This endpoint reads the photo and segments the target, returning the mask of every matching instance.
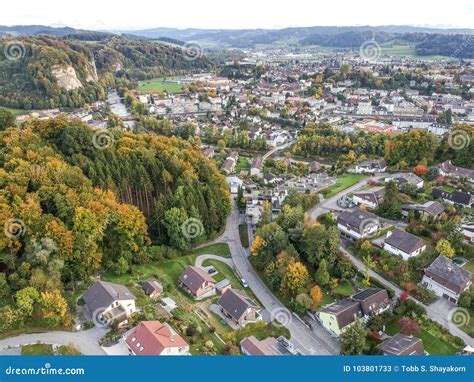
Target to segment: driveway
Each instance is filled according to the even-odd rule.
[[[235,269],[234,261],[230,258],[226,258],[221,256],[209,254],[205,254],[197,257],[195,262],[195,266],[198,267],[203,268],[202,263],[206,260],[216,260],[226,264],[233,269]]]
[[[98,328],[93,328],[87,331],[73,332],[55,331],[43,333],[37,333],[25,334],[0,340],[0,352],[9,348],[17,348],[26,345],[39,343],[63,345],[68,345],[72,344],[78,351],[85,355],[106,355],[106,352],[99,346],[98,341],[106,334],[106,330]]]

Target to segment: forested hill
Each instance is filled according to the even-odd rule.
[[[32,258],[28,254],[29,250],[46,238],[53,241],[55,249],[50,260],[57,259],[59,268],[56,283],[84,280],[95,272],[114,265],[119,259],[127,264],[148,261],[152,258],[150,240],[178,249],[185,249],[211,236],[223,228],[231,207],[227,183],[213,163],[204,158],[199,149],[180,139],[107,130],[96,132],[81,122],[61,118],[47,121],[31,121],[21,129],[10,128],[0,133],[0,222],[5,229],[0,233],[0,270],[14,280],[13,290],[33,282],[18,271],[26,261],[29,270],[48,266],[53,262]]]
[[[120,83],[128,85],[128,81],[141,80],[162,75],[177,74],[196,69],[208,69],[213,65],[205,56],[188,58],[183,50],[169,45],[137,39],[132,40],[117,36],[103,35],[101,39],[90,41],[83,38],[60,38],[44,36],[36,36],[13,38],[0,38],[0,106],[29,109],[38,109],[62,107],[78,107],[104,97],[106,87]]]

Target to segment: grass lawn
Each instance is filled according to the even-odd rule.
[[[21,355],[30,356],[47,356],[54,355],[54,353],[52,345],[44,344],[34,344],[32,345],[26,345],[22,347],[21,351]]]
[[[4,107],[0,107],[1,108],[5,109],[12,113],[15,116],[22,115],[28,113],[28,111],[23,109],[16,109]]]
[[[335,184],[321,191],[325,198],[329,198],[346,189],[350,187],[365,178],[366,178],[366,175],[360,174],[347,174],[337,179]]]
[[[352,285],[347,281],[343,279],[333,291],[333,294],[339,297],[347,297],[352,295],[353,291]]]
[[[422,327],[419,333],[414,335],[422,340],[424,348],[430,355],[452,355],[456,354],[459,350],[456,346],[441,339],[436,337],[429,333]],[[401,331],[397,321],[393,321],[387,325],[386,330],[387,334],[393,335]]]
[[[62,345],[56,351],[58,355],[81,355],[81,353],[75,348],[71,345],[66,346]]]
[[[235,173],[238,174],[243,170],[249,170],[250,168],[250,166],[249,161],[247,157],[239,156],[238,161],[235,168]]]
[[[216,243],[218,244],[214,244],[194,250],[192,250],[191,254],[197,255],[208,254],[212,254],[227,258],[230,258],[231,256],[228,244],[224,243]]]
[[[170,83],[164,82],[167,80],[176,79],[180,77],[161,77],[139,82],[137,90],[141,92],[155,92],[159,91],[163,92],[165,91],[169,93],[176,93],[181,91],[183,86],[182,84]]]
[[[461,268],[463,268],[469,271],[474,274],[474,261],[471,261],[467,263]]]
[[[239,234],[241,243],[243,247],[248,248],[249,246],[248,228],[247,224],[240,224],[239,227]]]

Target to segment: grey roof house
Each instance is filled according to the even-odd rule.
[[[436,295],[454,303],[457,303],[461,294],[469,288],[472,282],[472,273],[469,271],[456,265],[453,261],[443,256],[439,256],[426,268],[421,284],[425,289],[433,291]]]

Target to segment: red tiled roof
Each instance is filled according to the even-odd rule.
[[[136,355],[160,355],[164,350],[168,348],[183,347],[188,345],[182,337],[172,331],[169,326],[158,321],[142,321],[127,337],[126,342]],[[143,347],[142,351],[139,350]],[[141,344],[138,347],[137,344]]]

